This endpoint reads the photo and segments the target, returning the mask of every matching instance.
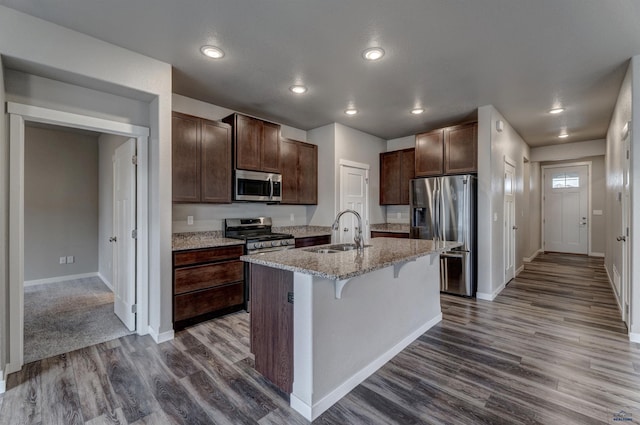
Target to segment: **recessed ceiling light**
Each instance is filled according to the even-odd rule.
[[[558,108],[554,108],[550,110],[549,111],[550,114],[558,114],[566,110],[564,109],[566,108],[559,107]]]
[[[296,94],[302,94],[306,92],[308,90],[306,86],[300,85],[294,85],[289,88],[289,90],[292,92]]]
[[[210,58],[217,59],[224,57],[225,53],[219,48],[214,46],[208,45],[204,45],[206,46],[202,46],[200,50],[202,54]]]
[[[563,138],[567,138],[570,136],[566,133],[562,133],[564,134],[561,134],[557,137],[560,138],[565,139]]]
[[[383,57],[385,53],[383,49],[379,47],[372,47],[374,48],[369,48],[364,51],[362,55],[363,55],[364,59],[371,61],[379,60]]]
[[[358,110],[354,108],[350,108],[343,111],[348,115],[354,115],[358,113]]]
[[[417,115],[421,114],[425,111],[424,108],[415,108],[410,111],[411,114]]]

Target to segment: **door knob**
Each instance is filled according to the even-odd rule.
[[[348,232],[349,229],[346,227],[342,230],[345,232]]]
[[[513,230],[517,230],[518,228],[518,227],[514,225],[512,228]]]
[[[115,242],[117,241],[117,237],[114,236],[109,238],[109,242]]]
[[[624,236],[619,236],[615,239],[617,239],[617,241],[626,241],[626,237]]]

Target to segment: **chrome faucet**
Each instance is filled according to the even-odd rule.
[[[340,218],[346,213],[351,213],[355,215],[357,219],[358,223],[357,231],[354,237],[354,243],[358,252],[364,252],[364,245],[362,235],[362,220],[360,214],[356,211],[351,209],[347,209],[338,213],[334,222],[332,226],[332,230],[338,230]]]

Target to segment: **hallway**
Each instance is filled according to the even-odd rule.
[[[541,254],[492,302],[442,295],[443,322],[431,329],[317,419],[317,424],[546,424],[605,424],[623,416],[640,419],[640,345],[629,342],[600,258],[556,254]],[[213,423],[305,424],[304,420],[288,406],[287,398],[255,372],[248,344],[248,313],[236,313],[177,332],[175,339],[156,346],[150,338],[132,335],[26,365],[22,372],[10,375],[6,394],[0,398],[0,424],[27,423],[125,423],[182,424]]]

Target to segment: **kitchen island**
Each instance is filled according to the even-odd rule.
[[[356,250],[323,253],[327,246],[304,248],[243,256],[241,260],[251,263],[251,349],[255,356],[256,369],[290,395],[291,406],[309,420],[313,420],[422,334],[441,320],[439,285],[439,253],[459,245],[451,242],[436,243],[427,240],[376,238],[361,253]]]

